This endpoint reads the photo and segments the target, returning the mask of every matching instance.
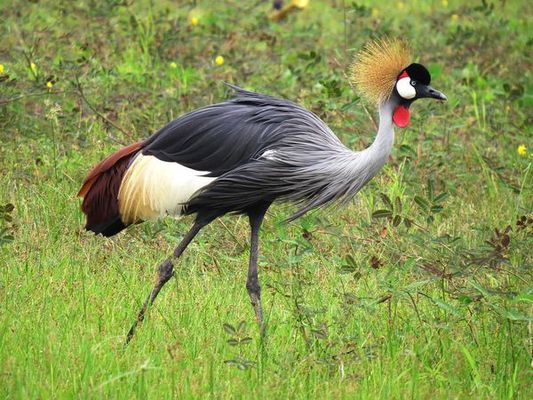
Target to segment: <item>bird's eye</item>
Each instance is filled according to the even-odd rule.
[[[418,83],[414,80],[411,80],[410,83],[413,87],[414,86]]]

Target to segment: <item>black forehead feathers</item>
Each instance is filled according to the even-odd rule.
[[[429,71],[422,65],[417,63],[413,63],[408,66],[405,70],[411,79],[416,81],[425,85],[430,85],[431,77]]]

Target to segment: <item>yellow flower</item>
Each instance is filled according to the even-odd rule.
[[[459,18],[460,17],[456,14],[452,14],[451,17],[452,22],[457,22]]]
[[[30,67],[33,73],[36,74],[37,72],[37,67],[35,63],[31,62],[30,65]]]
[[[218,55],[215,59],[215,63],[220,66],[224,64],[224,58],[220,55]]]
[[[443,7],[448,7],[448,0],[442,0],[441,4],[442,4]]]
[[[195,26],[199,25],[200,21],[203,17],[205,15],[204,11],[200,8],[193,8],[188,14],[187,19],[190,25],[194,27]]]
[[[400,2],[397,3],[397,5],[398,9],[403,10],[405,7],[405,3],[404,3],[400,1]]]
[[[376,8],[372,8],[371,12],[371,16],[375,18],[379,16],[380,13],[378,9]]]
[[[525,156],[527,152],[527,148],[524,144],[520,144],[517,148],[517,153],[521,156]]]
[[[174,62],[170,62],[169,65],[170,68],[175,69],[177,68],[177,64]]]
[[[292,0],[292,5],[300,9],[302,9],[306,8],[309,4],[309,0]]]
[[[0,64],[0,74],[3,74],[5,69],[4,65],[2,64]]]
[[[50,81],[49,80],[46,84],[47,88],[51,89],[53,87],[53,83]]]

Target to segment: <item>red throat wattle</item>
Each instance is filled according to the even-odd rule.
[[[409,124],[410,120],[410,113],[408,107],[407,107],[403,105],[398,105],[395,109],[392,117],[393,121],[398,127],[403,128],[404,128]]]

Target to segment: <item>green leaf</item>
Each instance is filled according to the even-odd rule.
[[[246,369],[255,367],[255,362],[238,358],[238,359],[225,360],[224,362],[225,364],[234,366],[241,370],[246,370]]]
[[[225,323],[224,322],[223,327],[226,332],[227,333],[231,335],[235,335],[237,333],[235,328],[231,325],[227,323]]]
[[[393,206],[391,201],[387,195],[383,193],[380,193],[381,198],[382,200],[385,204],[386,208],[392,211],[393,210]]]
[[[440,203],[447,199],[449,196],[449,194],[445,192],[438,194],[433,200],[433,203],[436,204]]]
[[[430,203],[424,198],[418,195],[414,197],[415,204],[416,203],[423,211],[427,212],[428,211],[430,207]]]
[[[401,224],[402,220],[401,216],[397,215],[396,215],[393,220],[393,226],[396,227]]]
[[[342,265],[339,271],[342,274],[350,274],[356,271],[356,267],[355,267],[351,265]]]
[[[459,302],[465,305],[467,305],[473,302],[473,298],[467,295],[463,294],[459,296],[458,299]]]
[[[431,207],[430,211],[435,214],[440,212],[444,209],[443,208],[442,206],[435,205]]]
[[[0,207],[0,211],[8,212],[9,213],[13,211],[15,207],[14,206],[13,204],[9,203],[5,204],[5,205]]]
[[[345,259],[348,265],[355,267],[357,267],[357,264],[354,258],[349,254],[348,253],[345,257]]]
[[[402,212],[402,204],[401,200],[399,196],[398,195],[395,199],[395,206],[397,214]]]
[[[372,214],[372,218],[389,218],[392,216],[392,212],[390,210],[386,210],[382,209],[383,210],[378,210],[373,212]]]
[[[434,189],[434,184],[432,179],[428,179],[427,183],[427,187],[426,192],[427,190],[427,196],[429,200],[433,199]]]

